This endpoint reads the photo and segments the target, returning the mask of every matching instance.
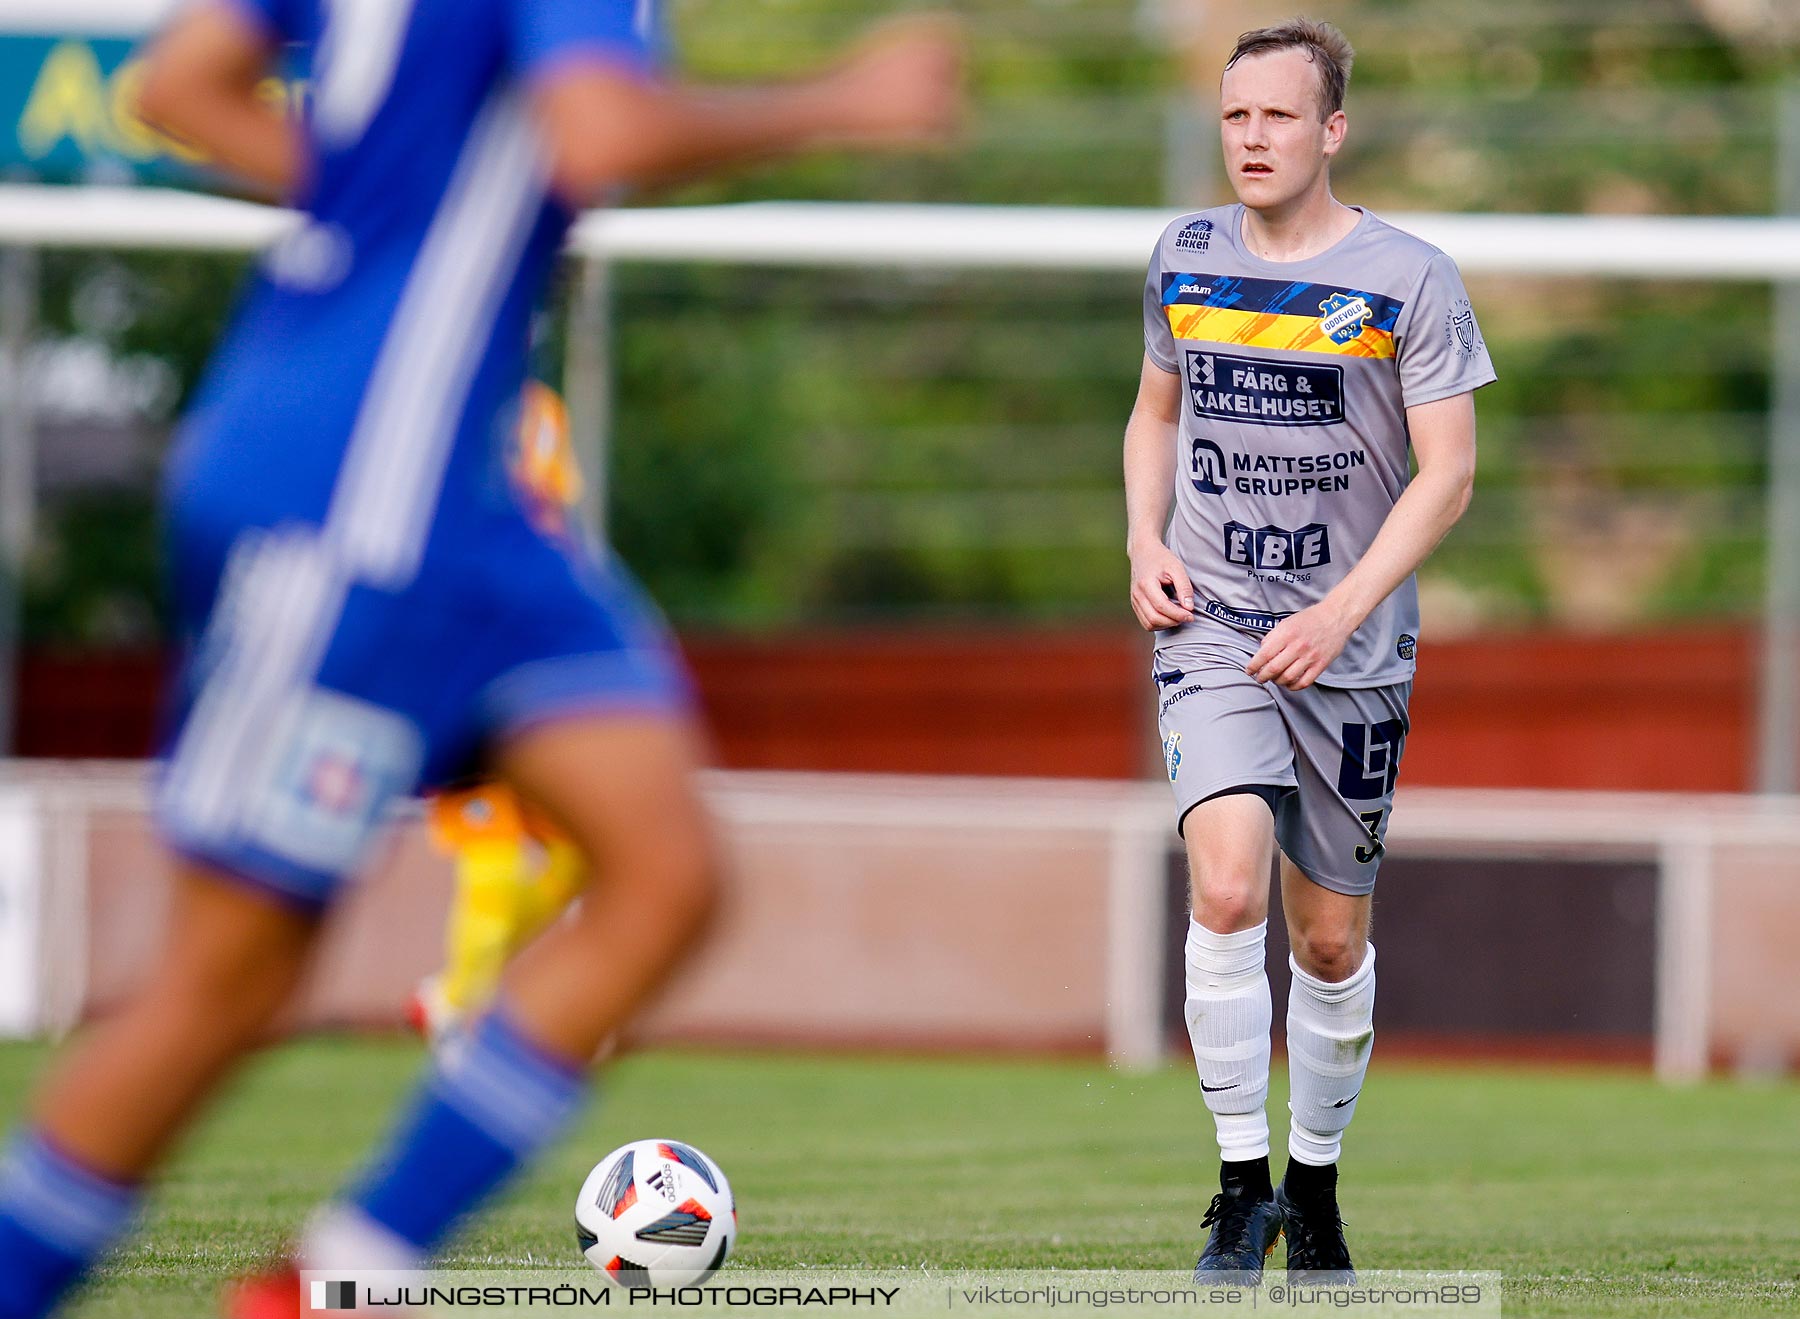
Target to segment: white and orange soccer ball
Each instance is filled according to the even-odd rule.
[[[609,1154],[592,1169],[579,1192],[576,1207],[577,1234],[584,1256],[615,1286],[630,1290],[687,1286],[705,1281],[727,1260],[738,1234],[735,1201],[729,1183],[716,1163],[693,1146],[671,1140],[632,1141]]]

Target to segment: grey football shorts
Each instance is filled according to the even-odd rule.
[[[1256,650],[1252,637],[1204,620],[1158,640],[1152,670],[1165,763],[1176,800],[1178,824],[1199,803],[1237,788],[1267,786],[1279,789],[1274,808],[1276,837],[1281,850],[1306,876],[1328,889],[1352,896],[1372,892],[1380,862],[1405,735],[1412,681],[1362,690],[1315,685],[1299,692],[1253,680],[1243,669]]]

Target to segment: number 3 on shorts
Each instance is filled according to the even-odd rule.
[[[1383,808],[1372,811],[1360,812],[1358,817],[1367,828],[1370,842],[1354,847],[1354,858],[1358,864],[1368,864],[1376,860],[1384,848],[1380,838],[1380,827],[1387,810]]]
[[[1406,729],[1404,720],[1381,720],[1370,724],[1343,723],[1341,737],[1342,758],[1338,778],[1338,790],[1346,802],[1380,800],[1390,797],[1394,790]],[[1380,828],[1388,809],[1385,805],[1376,809],[1358,812],[1358,817],[1368,831],[1368,841],[1356,846],[1353,854],[1357,864],[1366,865],[1378,860],[1383,850]]]

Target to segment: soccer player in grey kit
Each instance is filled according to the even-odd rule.
[[[1495,376],[1456,267],[1440,250],[1331,195],[1328,166],[1346,138],[1343,102],[1353,51],[1336,27],[1297,19],[1240,37],[1221,82],[1224,164],[1240,202],[1176,219],[1158,241],[1145,290],[1146,360],[1124,443],[1132,610],[1158,636],[1152,669],[1166,764],[1190,861],[1193,915],[1185,948],[1186,1014],[1205,1103],[1214,1117],[1223,1164],[1196,1273],[1256,1274],[1285,1229],[1290,1272],[1347,1278],[1352,1267],[1335,1196],[1341,1138],[1354,1113],[1372,1045],[1376,952],[1368,940],[1370,905],[1406,732],[1418,629],[1415,571],[1467,508],[1476,463],[1474,392]],[[1277,846],[1293,976],[1287,1019],[1291,1125],[1288,1166],[1279,1189],[1271,1185],[1267,1099],[1273,1011],[1264,955],[1270,868]]]

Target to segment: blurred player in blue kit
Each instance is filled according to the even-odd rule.
[[[694,781],[704,742],[680,663],[656,618],[617,563],[572,552],[538,532],[511,488],[502,455],[516,420],[530,320],[576,210],[617,188],[818,145],[901,149],[942,141],[960,116],[960,41],[943,20],[921,19],[873,31],[833,69],[787,85],[734,89],[693,87],[660,72],[652,0],[198,0],[175,18],[148,53],[140,107],[145,117],[301,212],[302,223],[264,259],[182,427],[165,490],[178,612],[194,640],[156,805],[160,832],[179,860],[174,919],[159,965],[131,1003],[87,1033],[52,1069],[0,1164],[0,1317],[46,1316],[130,1225],[145,1179],[295,990],[326,911],[367,856],[389,802],[482,764],[548,815],[583,853],[587,899],[510,966],[497,1000],[433,1067],[368,1169],[306,1226],[294,1265],[349,1270],[416,1268],[491,1193],[560,1131],[583,1098],[585,1063],[671,970],[714,904],[715,857]],[[257,88],[284,43],[311,46],[316,80],[305,122],[283,119]],[[233,1314],[272,1317],[299,1313],[300,1289],[290,1267],[234,1291]]]
[[[1405,738],[1419,627],[1415,571],[1468,507],[1477,454],[1474,391],[1496,378],[1455,263],[1431,245],[1332,197],[1328,166],[1344,142],[1351,46],[1335,27],[1299,19],[1241,36],[1221,81],[1221,132],[1225,165],[1239,203],[1177,218],[1158,240],[1144,292],[1145,361],[1124,447],[1132,610],[1157,637],[1152,677],[1167,770],[1192,872],[1192,916],[1185,949],[1186,1023],[1221,1154],[1221,1184],[1202,1225],[1212,1228],[1195,1272],[1257,1276],[1283,1230],[1290,1272],[1343,1279],[1353,1267],[1335,1195],[1342,1138],[1355,1111],[1373,1044],[1375,956],[1369,914]],[[1286,1021],[1291,1117],[1286,1174],[1272,1187],[1268,1114],[1272,1005],[1264,958],[1271,867],[1277,854],[1293,976]]]

